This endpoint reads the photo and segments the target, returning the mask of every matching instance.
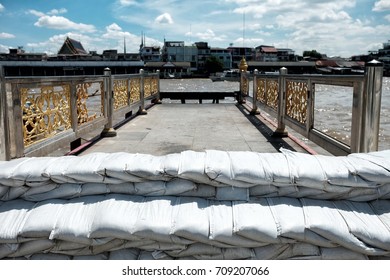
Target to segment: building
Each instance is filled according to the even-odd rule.
[[[273,46],[270,46],[262,45],[255,48],[255,60],[257,61],[270,62],[274,62],[278,61],[278,53],[277,49]]]
[[[47,56],[46,53],[28,53],[23,50],[23,47],[19,47],[17,48],[13,48],[9,49],[9,53],[8,54],[4,53],[0,53],[0,62],[1,60],[14,61],[42,61],[47,60]]]
[[[195,46],[197,47],[197,53],[198,51],[197,58],[197,69],[200,70],[204,69],[205,67],[206,60],[210,57],[211,52],[207,42],[195,42]]]
[[[244,57],[246,61],[250,61],[254,60],[254,50],[253,48],[243,47],[235,47],[231,46],[227,48],[230,52],[232,57],[232,68],[239,68],[240,61],[241,61],[243,57]]]
[[[210,55],[214,56],[215,57],[224,64],[223,65],[224,70],[232,69],[232,56],[231,52],[227,49],[223,48],[210,48]]]
[[[296,61],[298,60],[296,56],[295,55],[295,51],[291,49],[287,48],[277,48],[277,55],[278,61]]]
[[[196,45],[189,46],[185,46],[184,41],[164,41],[164,45],[162,51],[162,60],[165,62],[190,62],[191,70],[197,71],[198,59],[198,50]]]

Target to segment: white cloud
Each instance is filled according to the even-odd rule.
[[[204,32],[199,32],[195,34],[200,40],[209,41],[224,41],[226,38],[227,37],[223,35],[217,36],[214,31],[210,29],[206,29],[206,31]]]
[[[40,17],[36,23],[34,25],[38,27],[44,27],[53,29],[64,30],[77,30],[81,32],[95,32],[96,30],[94,26],[92,25],[85,24],[81,23],[76,23],[64,17],[60,16],[51,16],[45,15],[41,17]]]
[[[95,32],[96,28],[93,25],[81,23],[76,23],[62,16],[58,16],[58,14],[66,13],[68,11],[64,8],[58,9],[60,10],[54,9],[46,14],[40,11],[34,10],[29,10],[28,13],[39,17],[37,21],[33,24],[38,27],[43,27],[51,29],[64,30],[76,30],[80,32]]]
[[[34,15],[38,17],[42,17],[45,16],[45,13],[35,10],[32,9],[28,11],[28,13]]]
[[[135,0],[119,0],[119,4],[122,6],[129,6],[138,5],[137,1]]]
[[[0,12],[1,12],[5,10],[5,8],[0,2]]]
[[[67,13],[67,9],[63,8],[59,9],[60,10],[56,9],[53,9],[49,12],[47,13],[50,15],[55,15]]]
[[[0,35],[0,39],[10,39],[15,38],[15,35],[3,32],[1,32]]]
[[[390,22],[390,14],[386,16],[385,15],[385,19]]]
[[[376,2],[375,3],[375,4],[372,10],[378,12],[390,10],[390,0],[381,0]]]
[[[162,14],[157,17],[156,16],[155,23],[162,24],[173,24],[174,22],[170,14],[168,13],[164,13]]]

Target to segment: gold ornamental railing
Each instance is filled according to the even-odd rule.
[[[378,142],[383,71],[383,65],[375,60],[366,64],[365,75],[292,75],[288,74],[286,68],[282,68],[279,73],[261,74],[255,70],[253,74],[246,72],[241,72],[241,96],[247,97],[252,100],[253,107],[251,113],[259,113],[259,108],[277,119],[277,128],[274,132],[275,136],[287,136],[286,125],[335,155],[342,155],[355,152],[368,152],[378,150]],[[321,97],[316,94],[318,86],[330,87],[332,86],[349,88],[351,93],[350,112],[345,112],[349,117],[350,136],[345,137],[349,140],[344,140],[337,135],[329,133],[327,129],[321,130],[316,127],[316,98]],[[249,96],[249,92],[245,87],[253,78],[253,94]]]
[[[103,136],[115,136],[113,126],[134,111],[144,114],[145,100],[159,100],[159,73],[146,74],[141,70],[139,74],[111,76],[111,70],[105,69],[105,76],[28,77],[16,78],[4,77],[0,68],[1,79],[0,128],[0,161],[25,156],[37,156],[47,154],[68,143],[74,147],[75,143],[81,143],[80,139],[96,131],[102,131]]]

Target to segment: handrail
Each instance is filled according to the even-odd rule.
[[[251,113],[256,115],[259,111],[258,106],[268,113],[277,118],[278,126],[274,132],[274,136],[287,136],[285,125],[287,125],[307,138],[335,155],[343,155],[356,152],[370,152],[378,150],[378,141],[382,87],[383,71],[383,65],[376,60],[366,64],[365,76],[313,75],[293,75],[287,74],[287,68],[281,68],[279,74],[260,74],[255,70],[252,76],[249,72],[241,72],[241,96],[248,96],[249,92],[245,85],[253,78],[253,92],[252,101],[253,107]],[[351,87],[353,91],[352,101],[351,136],[351,145],[344,143],[314,127],[315,116],[314,112],[315,104],[315,84]]]
[[[145,101],[151,100],[155,102],[159,102],[159,73],[145,73],[142,69],[139,74],[119,75],[111,75],[111,70],[106,68],[103,76],[70,76],[48,77],[4,77],[4,69],[0,66],[0,96],[1,100],[0,113],[0,160],[7,160],[27,156],[35,156],[46,155],[65,145],[78,146],[81,142],[81,138],[88,134],[101,129],[103,137],[116,136],[114,125],[122,121],[133,112],[145,113]],[[133,81],[139,81],[138,85]]]

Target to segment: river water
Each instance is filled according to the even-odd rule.
[[[347,144],[350,144],[351,130],[352,108],[352,87],[345,87],[322,85],[316,85],[315,110],[315,128],[322,131],[335,138]],[[180,92],[189,91],[239,91],[239,83],[226,81],[220,82],[213,82],[209,79],[162,79],[160,82],[160,91],[176,91]],[[379,150],[385,150],[390,149],[390,78],[384,76],[382,88],[382,99],[380,120],[379,143]],[[222,102],[234,103],[236,101],[232,98],[228,98]],[[181,101],[163,100],[163,102],[179,102]],[[212,102],[212,100],[204,100],[203,103]],[[199,102],[195,100],[190,102]]]

